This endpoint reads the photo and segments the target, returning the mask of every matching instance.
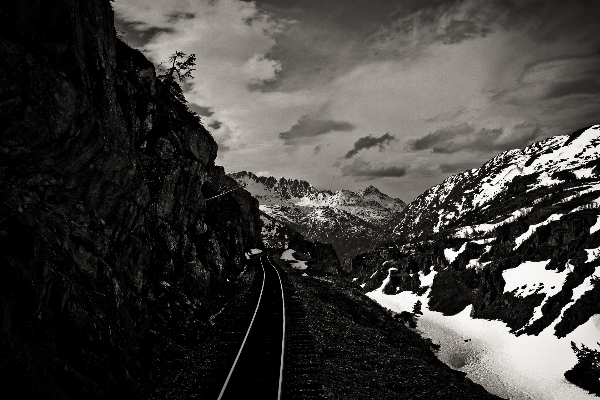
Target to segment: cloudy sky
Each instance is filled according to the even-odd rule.
[[[185,87],[190,108],[202,115],[204,124],[220,145],[217,163],[232,171],[246,170],[273,176],[304,179],[320,189],[360,189],[372,183],[386,193],[408,201],[454,173],[477,167],[504,150],[521,148],[535,141],[600,123],[600,2],[596,0],[487,0],[255,0],[115,0],[116,27],[131,46],[141,49],[156,65],[177,50],[197,56],[195,76]]]

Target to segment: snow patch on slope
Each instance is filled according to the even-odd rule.
[[[438,357],[447,364],[466,373],[469,378],[482,385],[489,391],[502,397],[517,400],[535,400],[539,399],[560,400],[568,399],[585,400],[598,399],[586,391],[566,381],[563,374],[578,361],[570,346],[570,342],[583,343],[590,348],[597,348],[596,342],[600,336],[600,314],[595,315],[564,338],[556,338],[548,328],[537,336],[522,335],[514,336],[503,322],[471,318],[472,305],[467,306],[459,315],[445,316],[441,313],[428,310],[428,293],[419,296],[411,292],[403,292],[393,295],[385,295],[383,291],[385,281],[381,287],[367,294],[371,298],[383,306],[396,312],[411,311],[417,300],[421,300],[423,315],[417,318],[418,330],[426,337],[441,345]]]
[[[600,230],[600,216],[598,216],[597,219],[596,223],[590,228],[590,234],[592,234],[599,230]]]
[[[298,260],[294,257],[295,251],[292,249],[287,249],[282,253],[281,258],[283,260],[289,261],[291,262],[291,266],[296,269],[303,270],[307,269],[308,267],[305,261],[302,261]]]
[[[558,287],[559,292],[569,271],[566,267],[563,272],[558,272],[554,270],[548,270],[544,268],[550,261],[550,260],[536,262],[534,261],[525,261],[515,268],[509,269],[502,272],[502,276],[505,281],[504,293],[510,292],[514,292],[515,296],[520,297],[525,297],[533,292],[549,294],[553,292]]]
[[[525,242],[528,238],[532,236],[539,227],[547,225],[552,222],[560,220],[563,214],[552,214],[549,218],[542,222],[534,225],[530,225],[528,231],[527,231],[515,239],[515,245],[513,250],[517,250],[523,242]]]
[[[466,248],[467,242],[465,242],[459,249],[458,251],[454,251],[452,248],[446,249],[444,250],[444,254],[449,263],[452,263]]]

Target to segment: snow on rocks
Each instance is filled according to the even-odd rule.
[[[422,271],[419,271],[419,275],[420,285],[422,287],[430,287],[433,283],[434,278],[438,271],[434,271],[431,267],[429,274],[425,275]]]
[[[540,223],[529,226],[529,230],[524,233],[515,239],[515,243],[514,250],[517,250],[521,245],[525,241],[534,234],[537,228],[550,224],[552,222],[560,220],[563,214],[553,214],[544,221]]]
[[[465,242],[459,249],[458,251],[454,251],[452,248],[446,249],[444,250],[444,254],[449,263],[452,263],[466,248],[467,242]]]
[[[249,251],[245,253],[246,260],[247,259],[249,259],[251,255],[255,255],[263,253],[261,249],[254,248]]]
[[[504,293],[510,292],[514,292],[517,297],[524,297],[535,292],[537,293],[554,294],[560,290],[570,270],[566,267],[561,273],[554,270],[546,270],[545,267],[551,260],[544,261],[527,261],[514,268],[503,271],[502,275],[505,282]]]
[[[482,234],[512,221],[483,220],[478,217],[485,216],[485,209],[497,207],[494,202],[500,197],[504,198],[505,192],[509,187],[531,195],[534,190],[540,190],[540,195],[546,194],[548,199],[552,197],[552,186],[569,184],[569,191],[575,193],[576,198],[586,193],[584,186],[590,180],[598,177],[597,168],[591,163],[600,157],[600,124],[570,135],[557,136],[533,144],[522,150],[512,150],[499,154],[480,168],[470,170],[450,177],[440,184],[431,188],[409,204],[405,210],[403,218],[393,230],[396,234],[410,238],[420,227],[434,233],[443,232],[448,226],[456,230],[455,237],[467,237],[478,234]],[[568,181],[560,174],[571,173],[574,182]],[[516,179],[523,185],[519,187],[511,186]],[[427,218],[416,218],[428,209]],[[475,223],[463,224],[461,220],[466,221],[473,219]],[[567,202],[576,199],[567,197],[563,200]],[[574,183],[578,181],[582,186],[578,188]],[[589,190],[600,190],[590,186]]]
[[[580,285],[573,289],[573,293],[571,301],[573,303],[574,303],[587,292],[593,289],[594,285],[592,281],[595,278],[600,278],[600,266],[597,266],[594,272],[583,281]],[[571,303],[567,306],[573,305]],[[557,319],[560,320],[561,318]],[[562,318],[562,313],[561,316]]]
[[[597,259],[600,255],[600,247],[596,247],[598,248],[589,249],[585,249],[588,255],[587,261],[585,262],[591,262]]]
[[[294,256],[295,252],[293,249],[287,249],[282,253],[281,258],[283,260],[290,261],[293,268],[301,270],[304,270],[308,268],[306,261],[297,260]]]
[[[548,287],[544,286],[544,284],[538,284],[536,289],[533,284],[535,293],[544,293],[545,297],[543,301],[535,308],[532,316],[526,325],[520,329],[524,329],[532,324],[537,320],[543,317],[542,308],[546,303],[549,298],[555,295],[561,291],[564,283],[564,280],[569,272],[572,271],[572,267],[568,261],[566,267],[562,274],[564,278],[561,283]],[[554,325],[559,322],[562,317],[562,313],[555,321]],[[561,279],[561,278],[555,275],[553,278],[555,282]]]
[[[473,268],[478,270],[484,268],[488,265],[492,263],[492,261],[482,262],[481,263],[480,258],[472,258],[474,259],[470,259],[469,263],[466,266],[467,269]],[[489,251],[489,248],[491,248],[491,246],[487,246],[487,250],[485,251]]]
[[[514,179],[514,178],[522,173],[523,169],[520,165],[509,165],[508,167],[501,171],[489,182],[484,183],[481,185],[481,189],[478,195],[474,198],[472,202],[474,206],[480,206],[486,203],[503,191],[506,185]]]
[[[507,217],[505,219],[495,223],[485,223],[472,226],[466,226],[459,229],[453,234],[453,237],[458,238],[462,238],[471,237],[475,235],[483,235],[491,233],[499,227],[513,222],[522,217],[528,215],[532,211],[533,207],[526,207],[514,211]]]
[[[389,275],[381,287],[366,294],[383,306],[395,312],[411,311],[418,300],[422,302],[422,315],[417,320],[417,328],[422,334],[441,346],[440,351],[436,354],[440,360],[454,368],[466,373],[468,378],[482,385],[489,391],[502,397],[517,400],[530,400],[537,399],[560,400],[568,399],[583,400],[598,399],[586,391],[566,381],[563,374],[576,364],[577,360],[570,346],[570,342],[583,343],[590,348],[597,348],[596,342],[600,336],[600,315],[595,315],[564,338],[557,338],[549,327],[537,336],[524,335],[514,336],[504,322],[471,318],[472,305],[467,306],[461,313],[451,316],[428,310],[428,292],[420,296],[407,291],[392,295],[384,295],[383,289],[389,280]],[[579,287],[587,287],[587,280]]]

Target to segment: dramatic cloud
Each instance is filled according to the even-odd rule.
[[[231,143],[233,138],[233,133],[229,127],[220,123],[219,127],[212,131],[211,133],[213,137],[217,143],[218,147],[218,156],[223,158],[223,155],[231,151],[232,149]]]
[[[533,125],[525,123],[518,124],[507,130],[501,127],[492,129],[486,128],[476,129],[473,125],[466,123],[447,127],[428,134],[421,138],[412,141],[409,145],[410,150],[415,151],[419,151],[429,149],[434,153],[441,153],[450,154],[465,150],[481,152],[495,152],[524,147],[534,141],[540,135],[541,130],[539,125]]]
[[[208,126],[213,129],[216,130],[218,130],[222,125],[222,123],[221,122],[217,120],[213,120]]]
[[[405,167],[390,165],[379,164],[374,166],[369,162],[359,158],[354,160],[352,164],[344,166],[341,171],[344,176],[350,176],[371,179],[387,177],[401,177],[406,175],[407,171]]]
[[[189,103],[188,106],[191,110],[195,112],[199,115],[203,117],[211,117],[214,113],[211,109],[210,107],[206,107],[195,105],[197,104]]]
[[[435,147],[440,143],[451,141],[456,138],[465,137],[474,133],[475,129],[474,127],[467,123],[462,123],[464,124],[449,127],[432,132],[421,138],[417,139],[410,143],[410,150],[417,151],[431,149],[436,153]],[[440,153],[444,151],[436,151]]]
[[[307,138],[311,138],[331,132],[348,132],[355,129],[355,125],[344,121],[337,121],[329,119],[321,119],[313,117],[309,115],[303,115],[288,131],[279,133],[279,137],[284,140],[286,145],[293,144],[301,144],[305,143]]]
[[[390,24],[382,27],[370,37],[369,41],[378,52],[395,52],[401,54],[415,54],[420,52],[429,45],[439,42],[448,45],[455,45],[464,41],[486,36],[492,32],[492,22],[499,16],[494,12],[498,10],[496,2],[487,2],[483,8],[481,2],[472,1],[446,1],[434,5],[429,2],[419,2],[416,6],[403,8],[410,10],[405,12],[397,13],[396,19]]]
[[[564,1],[522,0],[357,0],[345,3],[317,0],[196,0],[115,0],[116,25],[129,44],[139,49],[156,64],[177,50],[197,56],[196,72],[184,89],[191,110],[197,112],[220,146],[217,162],[233,170],[269,171],[280,176],[305,179],[325,189],[359,189],[360,180],[374,179],[392,195],[409,200],[453,173],[481,165],[500,151],[523,146],[552,135],[564,134],[598,122],[600,106],[600,37],[597,33],[600,5],[597,0]],[[394,132],[395,141],[374,143],[382,138],[364,135],[369,132]],[[388,152],[367,151],[383,146]]]
[[[461,163],[460,161],[456,163],[446,164],[440,164],[439,167],[440,171],[445,174],[448,173],[453,173],[451,174],[460,173],[474,168],[478,168],[482,166],[482,163],[472,162],[467,162]]]
[[[561,82],[573,79],[573,77],[583,77],[596,76],[600,75],[600,55],[591,55],[589,56],[565,57],[560,57],[541,60],[530,63],[525,66],[523,72],[519,78],[519,82],[526,84],[549,84]]]
[[[156,64],[167,59],[175,51],[181,51],[187,54],[196,54],[196,63],[194,77],[184,89],[191,109],[201,114],[210,114],[211,118],[229,127],[232,133],[227,145],[232,148],[241,148],[241,141],[248,143],[264,143],[266,134],[276,135],[275,129],[283,130],[301,115],[314,110],[314,99],[303,94],[263,93],[256,90],[266,83],[277,79],[282,66],[279,61],[269,56],[276,44],[276,37],[289,22],[261,10],[256,3],[237,0],[202,1],[118,0],[113,3],[118,22],[129,30],[124,39],[139,37],[138,33],[144,33],[145,42],[141,46],[146,55]]]
[[[470,21],[464,21],[452,20],[445,28],[445,32],[435,38],[445,44],[456,44],[468,39],[474,39],[479,36],[484,37],[491,32],[491,29],[477,26],[476,22]]]
[[[600,94],[600,83],[590,77],[573,81],[559,83],[550,88],[545,97],[547,99],[558,98],[571,95],[583,94],[584,95],[595,95]]]
[[[281,63],[278,61],[268,59],[264,54],[256,54],[244,63],[243,68],[245,74],[250,85],[262,85],[277,78],[277,73],[281,71],[282,67]]]
[[[499,92],[492,97],[493,101],[499,106],[505,106],[518,107],[521,113],[529,110],[529,114],[544,118],[546,126],[550,134],[557,134],[596,122],[598,117],[593,117],[600,107],[600,55],[594,54],[585,56],[561,56],[542,59],[525,64],[515,86],[511,89]]]
[[[390,133],[386,133],[378,138],[371,135],[364,137],[359,138],[354,144],[354,148],[347,153],[343,158],[349,159],[355,156],[360,150],[364,149],[368,149],[374,147],[379,147],[380,152],[384,150],[386,145],[389,145],[391,141],[395,141],[399,140],[393,135],[388,134]]]

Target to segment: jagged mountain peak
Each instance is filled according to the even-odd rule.
[[[335,191],[319,190],[306,181],[282,178],[278,180],[272,177],[260,177],[248,172],[240,172],[229,175],[259,200],[260,208],[263,213],[297,231],[309,239],[333,244],[339,256],[345,260],[347,254],[357,252],[359,248],[371,242],[372,238],[376,237],[379,231],[404,208],[405,204],[402,200],[385,195],[372,185],[358,192],[345,189]],[[268,234],[272,236],[273,229]]]
[[[278,179],[272,176],[258,176],[251,172],[242,171],[229,174],[229,176],[236,180],[241,186],[245,188],[264,204],[281,201],[296,201],[305,197],[312,197],[322,193],[307,181],[282,177]]]
[[[386,196],[385,194],[381,192],[378,188],[372,185],[369,185],[359,192],[361,194],[364,196],[373,195],[382,196]]]

